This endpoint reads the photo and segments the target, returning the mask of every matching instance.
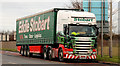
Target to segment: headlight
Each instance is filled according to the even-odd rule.
[[[89,52],[88,50],[88,53],[92,53],[91,49]]]
[[[91,53],[94,55],[97,53],[95,52]]]
[[[67,53],[72,54],[73,54],[73,51],[67,51]]]

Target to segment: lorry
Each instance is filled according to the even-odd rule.
[[[66,59],[96,59],[97,53],[96,49],[97,47],[97,42],[98,30],[96,22],[96,18],[94,14],[89,12],[86,12],[80,9],[72,9],[58,8],[54,8],[52,9],[32,15],[20,18],[16,20],[16,43],[17,49],[21,55],[30,57],[31,56],[35,53],[35,54],[39,54],[45,58],[43,59],[47,59],[52,60],[53,58],[57,58],[60,60],[58,61],[63,61]]]

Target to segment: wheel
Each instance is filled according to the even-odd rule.
[[[27,56],[27,46],[24,46],[24,55]]]
[[[64,61],[63,54],[62,48],[61,50],[60,48],[58,55],[59,60],[60,62]]]
[[[30,52],[29,57],[32,57],[33,55],[33,53],[31,53]]]
[[[25,56],[25,47],[24,45],[22,50],[23,50],[22,56]]]
[[[19,51],[21,51],[21,55],[24,56],[24,46],[21,46],[21,50]]]
[[[43,50],[44,59],[47,59],[47,49],[45,47]]]
[[[21,55],[24,56],[24,52],[22,47],[21,50]]]
[[[27,45],[26,50],[26,56],[29,57],[30,57],[29,45],[28,47]]]
[[[50,49],[48,50],[48,54],[49,58],[48,56],[49,60],[50,60],[54,59],[52,57],[52,49]]]
[[[20,51],[22,56],[24,56],[24,48],[25,47],[21,46],[21,50]]]
[[[21,50],[20,48],[19,54],[21,54]]]
[[[20,49],[19,54],[21,54],[21,50]]]
[[[28,57],[32,57],[33,55],[33,53],[30,53],[30,51],[29,46],[26,46],[26,56]]]

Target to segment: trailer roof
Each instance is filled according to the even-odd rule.
[[[54,11],[65,10],[73,10],[80,11],[80,9],[73,9],[61,8],[52,8],[54,9],[50,9],[42,12],[39,12],[35,14],[23,17],[17,19],[17,21],[20,20],[24,19],[35,16],[46,13]]]

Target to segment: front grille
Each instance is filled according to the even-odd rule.
[[[75,51],[75,54],[84,55],[89,55],[88,51],[90,51],[92,47],[91,45],[91,41],[76,41],[76,43],[74,47]]]

